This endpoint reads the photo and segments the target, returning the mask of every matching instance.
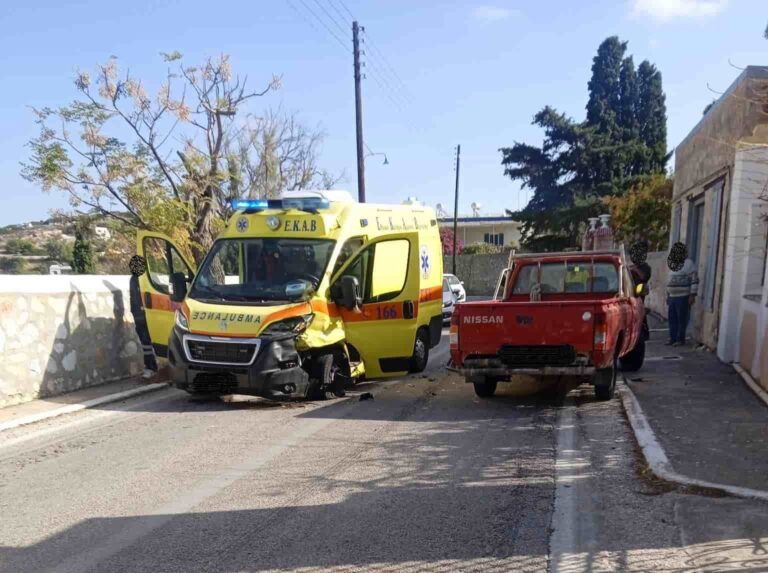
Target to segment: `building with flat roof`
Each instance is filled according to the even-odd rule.
[[[515,221],[506,215],[498,215],[470,216],[460,215],[457,220],[457,237],[464,246],[479,243],[486,243],[502,247],[507,245],[519,249],[522,223]],[[453,228],[453,217],[442,216],[437,219],[440,227]]]

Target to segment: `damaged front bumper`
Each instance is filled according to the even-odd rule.
[[[306,398],[309,390],[309,376],[302,367],[302,357],[296,348],[296,340],[293,336],[278,338],[242,339],[196,335],[185,332],[175,327],[170,336],[168,357],[172,379],[176,387],[191,393],[242,394],[274,399]]]

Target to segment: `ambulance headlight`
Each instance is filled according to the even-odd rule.
[[[180,310],[176,310],[175,317],[175,323],[177,327],[184,331],[189,331],[188,321],[184,314]]]
[[[269,337],[273,337],[289,335],[298,335],[304,332],[312,322],[314,318],[314,313],[292,317],[269,324],[261,334],[261,336]]]

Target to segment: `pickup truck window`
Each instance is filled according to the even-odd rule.
[[[512,295],[522,295],[529,294],[533,285],[540,282],[542,294],[553,293],[591,293],[608,294],[618,292],[619,286],[618,270],[614,264],[607,262],[597,262],[593,265],[591,261],[578,261],[574,262],[565,262],[536,264],[531,264],[521,267],[517,275],[512,291]]]

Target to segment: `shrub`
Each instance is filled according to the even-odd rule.
[[[466,245],[462,251],[462,254],[493,254],[501,252],[501,247],[492,244],[481,242]]]

